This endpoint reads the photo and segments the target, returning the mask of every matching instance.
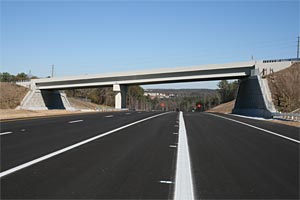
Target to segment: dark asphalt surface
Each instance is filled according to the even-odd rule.
[[[172,199],[174,192],[174,184],[163,183],[159,181],[175,181],[177,149],[168,146],[177,144],[178,136],[172,133],[178,132],[178,113],[173,112],[140,123],[121,130],[81,146],[8,175],[1,178],[1,199]],[[299,199],[299,144],[234,122],[204,113],[184,113],[184,119],[186,125],[194,184],[194,190],[196,198],[207,199]],[[1,142],[1,172],[89,138],[159,113],[155,112],[120,112],[118,113],[102,113],[67,116],[6,122],[1,123],[1,132],[12,131],[12,134],[0,136]],[[299,128],[228,115],[223,116],[254,125],[299,140]],[[84,120],[77,123],[67,123],[75,120]]]
[[[179,131],[176,126],[177,113],[171,113],[136,125],[114,133],[75,149],[69,151],[57,156],[4,177],[1,180],[1,198],[34,199],[56,198],[63,199],[69,198],[96,199],[126,198],[131,199],[141,198],[164,199],[171,198],[173,184],[163,184],[158,181],[165,180],[173,180],[175,175],[176,148],[170,148],[169,145],[177,142],[177,136],[172,133]],[[154,115],[159,113],[132,113],[129,115],[125,113],[121,113],[114,117],[104,119],[102,115],[94,115],[84,123],[61,125],[49,133],[58,134],[59,130],[63,136],[59,136],[55,135],[57,142],[67,145],[63,140],[74,140],[74,135],[81,139],[80,133],[90,136],[104,132],[146,117]],[[36,151],[45,148],[45,153],[55,145],[46,145],[46,141],[34,150]],[[34,136],[39,137],[35,144],[43,140],[39,138],[48,137],[38,134],[45,134],[48,132],[39,133],[36,131]],[[49,126],[53,125],[66,119],[53,119]],[[10,162],[10,159],[7,159],[2,163],[6,166],[10,166],[4,162]],[[73,131],[66,133],[66,126]],[[92,134],[92,129],[96,129]],[[34,140],[33,136],[30,140]]]
[[[204,113],[185,113],[184,117],[186,125],[189,143],[191,161],[196,195],[202,199],[299,199],[299,144],[252,128],[244,125],[220,118]],[[277,133],[285,135],[299,135],[299,129],[294,127],[290,127],[272,123],[248,119],[234,117],[237,120],[246,122],[252,125],[259,125],[263,124],[263,128],[271,128],[274,124]],[[234,118],[227,115],[222,116]],[[284,131],[287,127],[288,131]]]
[[[1,132],[12,131],[12,134],[1,136],[1,172],[11,168],[62,148],[100,134],[139,120],[159,113],[141,112],[142,113],[134,112],[116,112],[114,113],[104,113],[80,115],[74,115],[37,119],[5,122],[1,124]],[[83,122],[69,124],[69,121],[83,120]],[[114,117],[105,117],[112,115]]]

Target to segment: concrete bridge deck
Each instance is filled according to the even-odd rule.
[[[106,86],[118,84],[121,85],[132,85],[137,84],[141,85],[150,84],[169,83],[182,82],[201,81],[210,80],[233,79],[237,79],[251,75],[251,70],[255,69],[255,61],[251,62],[245,62],[224,64],[210,65],[197,66],[191,67],[186,67],[166,69],[159,69],[147,71],[140,71],[120,73],[90,75],[75,76],[56,78],[37,79],[33,81],[35,82],[36,88],[43,90],[44,89],[64,89],[73,88],[96,87]]]

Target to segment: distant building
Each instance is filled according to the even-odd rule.
[[[162,99],[166,99],[175,97],[175,94],[171,93],[162,93],[147,91],[147,89],[144,93],[144,96],[149,96],[151,100],[152,99],[157,98]]]

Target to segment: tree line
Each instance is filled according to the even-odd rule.
[[[166,110],[166,111],[178,109],[184,111],[189,111],[193,110],[204,111],[212,108],[222,103],[225,103],[234,100],[236,96],[238,85],[238,81],[228,82],[227,80],[223,80],[218,83],[218,89],[213,92],[206,92],[204,91],[200,93],[180,91],[177,93],[181,94],[171,98],[162,98],[146,96],[144,95],[145,91],[141,86],[137,85],[128,86],[127,90],[126,101],[127,104],[126,107],[133,110]],[[115,101],[115,93],[112,89],[112,87],[107,87],[105,88],[77,89],[71,89],[65,91],[68,97],[87,98],[92,102],[98,104],[114,107]]]
[[[11,74],[7,72],[0,72],[0,82],[12,82],[25,81],[29,81],[29,80],[38,78],[39,77],[29,75],[23,72],[19,73],[16,75]]]

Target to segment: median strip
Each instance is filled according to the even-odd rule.
[[[0,173],[0,178],[1,178],[8,175],[25,168],[38,163],[42,161],[46,160],[50,158],[58,155],[83,145],[91,142],[105,136],[121,130],[129,127],[134,125],[151,119],[170,113],[171,112],[165,112],[167,113],[163,113],[159,114],[143,119],[137,121],[123,126],[115,129],[98,135],[80,142],[64,148],[60,150],[56,151],[41,157],[25,163],[7,170]]]
[[[181,199],[189,200],[193,200],[194,198],[194,191],[191,168],[189,151],[186,130],[184,121],[183,114],[181,111],[179,114],[179,131],[178,148],[177,155],[176,172],[175,189],[174,200],[183,200]]]

